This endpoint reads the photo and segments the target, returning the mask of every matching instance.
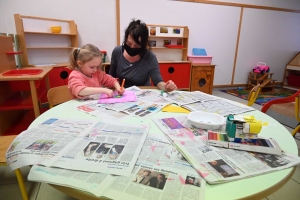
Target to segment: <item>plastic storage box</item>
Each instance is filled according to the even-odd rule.
[[[200,56],[192,55],[188,55],[188,60],[192,62],[193,63],[200,63],[211,64],[212,58],[214,56]]]
[[[287,78],[288,85],[291,86],[300,87],[300,73],[299,75],[293,74],[289,74]]]

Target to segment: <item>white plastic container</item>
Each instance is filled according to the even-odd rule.
[[[188,55],[188,60],[192,62],[192,63],[207,64],[211,64],[212,58],[214,56],[200,56],[192,55]]]
[[[209,113],[200,111],[195,111],[197,112],[192,112],[188,115],[188,119],[191,124],[197,128],[207,129],[212,130],[220,129],[221,127],[224,123],[224,117],[221,115],[213,113]]]

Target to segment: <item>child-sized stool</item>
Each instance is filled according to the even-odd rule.
[[[0,166],[6,166],[6,152],[8,148],[13,141],[16,137],[18,135],[14,135],[12,136],[0,136]],[[16,169],[15,171],[18,181],[21,192],[23,199],[24,200],[28,200],[28,195],[27,195],[25,186],[24,182],[20,169]]]

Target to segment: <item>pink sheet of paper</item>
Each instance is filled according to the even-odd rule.
[[[108,97],[108,95],[107,94],[103,94],[101,95],[99,100],[98,103],[107,104],[116,103],[131,102],[136,101],[136,96],[134,92],[132,91],[125,91],[123,95],[121,96],[120,97],[116,91],[114,91],[114,93],[113,97]]]

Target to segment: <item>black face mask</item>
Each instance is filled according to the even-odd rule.
[[[141,53],[141,48],[133,48],[129,47],[125,42],[123,46],[126,51],[130,56],[135,56]]]

